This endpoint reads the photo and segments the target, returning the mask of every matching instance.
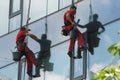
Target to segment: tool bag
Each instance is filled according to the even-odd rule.
[[[69,21],[64,22],[65,25],[62,26],[61,34],[65,36],[68,36],[71,30],[74,29]],[[80,20],[81,19],[78,19],[76,25],[74,26],[77,26]],[[67,27],[68,27],[69,25],[69,30],[64,29]]]
[[[61,34],[65,36],[68,36],[70,31],[69,30],[65,30],[65,26],[66,28],[65,24],[64,26],[62,26]]]
[[[12,52],[13,58],[13,60],[16,61],[20,61],[22,56],[24,55],[24,53],[19,51],[14,51]]]

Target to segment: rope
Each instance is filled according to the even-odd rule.
[[[92,8],[92,0],[90,0],[90,6],[89,4],[90,9],[89,20],[89,22],[92,21],[92,13],[93,15]],[[88,62],[87,60],[88,64],[88,70],[90,69],[90,52],[88,50],[88,54],[87,58],[88,56]],[[88,72],[88,76],[89,76],[89,72]]]
[[[48,9],[48,0],[47,0],[46,5],[46,12],[45,25],[45,33],[47,36],[48,30],[48,26],[47,21]]]
[[[29,18],[30,12],[31,0],[29,0],[28,11],[27,15],[27,19],[26,26],[25,26],[28,31],[28,26],[30,18],[30,16]],[[26,58],[25,56],[25,60],[24,71],[23,80],[25,80],[25,76],[26,64]],[[28,37],[26,37],[25,42],[28,43]]]
[[[29,14],[30,16],[30,12],[31,0],[29,0],[28,10],[27,17],[26,27],[27,27],[30,19]]]
[[[74,5],[74,0],[72,0],[72,5]]]
[[[92,13],[93,15],[92,8],[92,1],[90,0],[90,6],[89,4],[90,10],[89,21],[89,22],[92,21]]]

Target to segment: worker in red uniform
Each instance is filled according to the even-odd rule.
[[[18,52],[19,50],[22,54],[23,52],[26,57],[27,61],[27,74],[31,77],[33,77],[32,72],[32,66],[33,64],[37,67],[36,68],[40,69],[39,68],[38,62],[33,53],[28,47],[25,41],[26,36],[28,36],[32,38],[33,39],[35,39],[37,37],[32,34],[30,32],[29,34],[25,27],[21,27],[19,32],[18,33],[16,37],[16,41]],[[38,75],[34,77],[38,77],[41,75]]]
[[[77,34],[73,36],[71,36],[70,41],[69,49],[68,53],[69,57],[73,57],[72,51],[73,51],[75,43],[75,39],[72,37],[76,36],[76,37],[78,40],[78,53],[79,53],[78,57],[81,58],[82,56],[81,57],[81,52],[83,48],[84,44],[83,36],[80,31],[79,31],[75,25],[76,25],[75,21],[74,20],[74,16],[76,12],[76,8],[77,10],[76,6],[72,5],[69,10],[66,11],[64,15],[64,22],[65,26],[63,28],[63,32],[65,32],[65,35],[68,35],[70,31],[75,30],[72,32],[75,32]]]

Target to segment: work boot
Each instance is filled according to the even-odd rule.
[[[82,48],[80,47],[78,47],[77,56],[73,58],[75,59],[79,59],[82,58],[81,54]]]
[[[70,58],[73,57],[72,51],[70,51],[67,53]]]
[[[32,77],[32,73],[33,72],[29,71],[27,73],[29,77]]]

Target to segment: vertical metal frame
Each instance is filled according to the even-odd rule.
[[[72,0],[72,5],[74,5],[74,0]]]
[[[87,50],[85,50],[83,54],[83,74],[73,79],[76,80],[84,80],[85,79],[86,80],[87,70]]]
[[[83,51],[83,70],[82,68],[83,72],[82,75],[79,76],[74,79],[75,80],[84,80],[85,79],[86,80],[87,74],[87,57],[88,53],[87,55],[87,49]],[[84,38],[86,49],[88,47],[87,42],[87,33],[84,33]]]
[[[18,11],[14,12],[13,11],[13,0],[10,0],[9,9],[9,19],[18,15],[22,13],[23,9],[23,0],[20,0],[20,9]]]
[[[70,80],[74,80],[74,59],[72,58],[70,58]],[[74,55],[74,50],[73,53]]]
[[[18,80],[21,80],[22,74],[22,61],[19,61],[18,66]]]

